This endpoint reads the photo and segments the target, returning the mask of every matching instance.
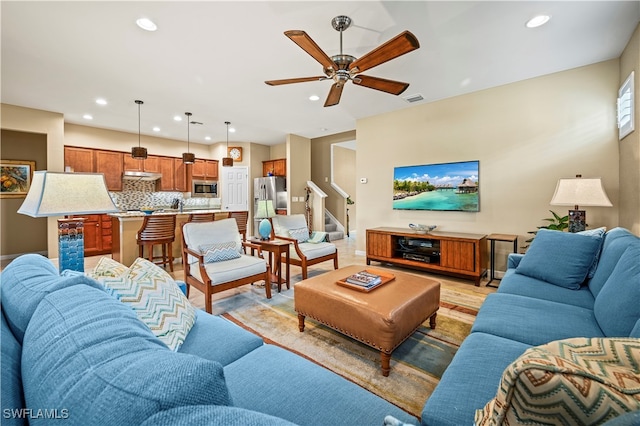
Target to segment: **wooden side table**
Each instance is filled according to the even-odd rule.
[[[253,237],[251,237],[246,240],[252,243],[260,245],[262,250],[269,252],[269,264],[272,272],[277,275],[272,278],[272,281],[276,281],[278,285],[278,292],[281,291],[282,282],[286,283],[287,289],[290,289],[290,252],[289,248],[290,244],[288,241],[276,239],[268,240],[263,240]],[[285,254],[286,274],[286,279],[283,281],[282,274],[282,255]],[[275,261],[274,263],[273,257],[275,257]]]
[[[517,253],[517,240],[518,236],[510,234],[490,234],[487,238],[490,242],[490,279],[486,286],[493,287],[497,288],[498,286],[489,285],[495,280],[499,281],[500,279],[495,277],[495,242],[498,241],[505,242],[509,242],[513,243],[513,253]]]

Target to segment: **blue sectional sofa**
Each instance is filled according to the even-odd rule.
[[[606,338],[617,337],[640,338],[640,238],[621,228],[615,228],[605,233],[598,230],[584,234],[571,234],[543,229],[538,233],[526,254],[513,254],[509,256],[507,270],[496,293],[489,295],[481,307],[470,334],[463,342],[436,388],[424,406],[421,421],[424,426],[447,426],[473,425],[476,411],[481,409],[496,396],[504,370],[529,348],[558,340],[580,337]],[[617,425],[640,424],[640,411],[631,412],[608,422]],[[637,367],[640,360],[640,348],[632,351]],[[636,394],[637,406],[636,410],[640,410],[640,395]],[[571,419],[565,419],[566,424],[577,424]],[[640,377],[638,369],[630,375]]]
[[[195,322],[178,351],[169,350],[138,318],[131,308],[110,295],[99,282],[84,276],[61,276],[47,258],[29,254],[16,259],[1,273],[2,424],[47,424],[57,420],[69,425],[290,425],[382,425],[386,415],[417,426],[418,420],[395,406],[341,377],[303,358],[276,346],[264,343],[260,338],[223,318],[198,311]]]

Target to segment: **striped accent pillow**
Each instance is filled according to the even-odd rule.
[[[93,270],[86,274],[95,279],[99,277],[117,277],[129,273],[129,268],[113,259],[105,256],[101,257]]]
[[[236,242],[232,241],[231,242],[208,244],[199,246],[199,251],[203,254],[205,263],[211,263],[229,260],[239,258],[240,256]]]
[[[307,228],[305,227],[301,228],[290,229],[289,234],[291,238],[295,238],[298,242],[299,243],[303,243],[308,241],[309,239],[309,233],[309,232]]]
[[[118,277],[109,277],[103,276],[97,278],[111,294],[134,310],[139,319],[149,327],[155,336],[168,346],[172,350],[177,351],[194,325],[196,318],[196,311],[170,275],[160,267],[145,259],[137,258],[131,266],[129,273]]]
[[[626,338],[573,338],[554,342],[529,349],[505,369],[496,396],[482,409],[476,411],[475,422],[476,426],[528,424],[565,424],[561,418],[572,424],[601,424],[626,412],[640,410],[640,339]]]

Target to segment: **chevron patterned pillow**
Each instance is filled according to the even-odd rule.
[[[236,241],[231,241],[231,242],[208,244],[199,246],[199,251],[203,254],[205,263],[211,263],[235,259],[240,257],[240,253]]]
[[[497,394],[483,409],[476,411],[475,422],[476,426],[532,424],[558,425],[571,424],[598,425],[628,412],[640,410],[640,339],[628,338],[572,338],[530,348],[504,371]]]
[[[98,277],[99,281],[106,287],[108,291],[122,302],[129,305],[136,313],[139,319],[149,327],[153,333],[157,337],[171,349],[177,351],[186,338],[196,319],[196,311],[170,275],[161,268],[146,259],[137,258],[131,266],[129,273],[118,277]]]
[[[98,277],[117,277],[125,274],[129,272],[129,268],[113,259],[105,256],[101,257],[93,270],[86,274],[95,279],[98,279]]]
[[[290,229],[289,234],[291,238],[295,238],[298,242],[299,243],[303,243],[309,240],[309,233],[308,228],[305,227],[301,228]]]

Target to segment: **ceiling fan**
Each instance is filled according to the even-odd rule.
[[[409,31],[405,31],[361,57],[359,58],[342,53],[342,32],[350,27],[352,20],[347,16],[341,15],[332,19],[332,25],[335,30],[340,32],[340,54],[329,57],[303,30],[291,30],[283,33],[321,64],[325,75],[320,76],[264,81],[271,86],[304,82],[327,80],[331,79],[334,81],[324,105],[326,107],[335,105],[339,103],[344,85],[350,79],[354,84],[378,90],[399,96],[410,84],[402,82],[358,74],[371,68],[419,48],[419,43],[416,37]]]

